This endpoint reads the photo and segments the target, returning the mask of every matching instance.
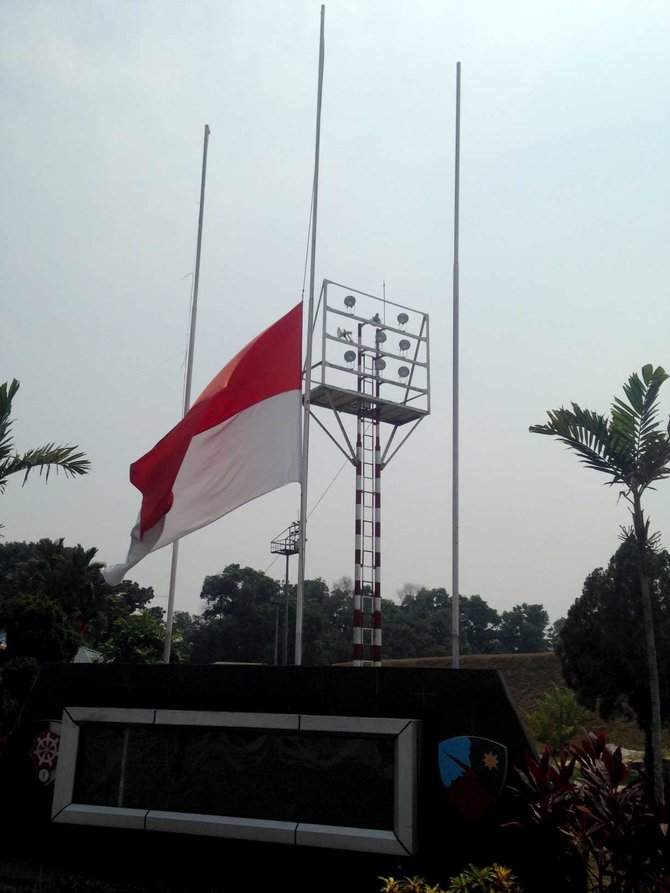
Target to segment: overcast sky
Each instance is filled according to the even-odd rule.
[[[666,2],[535,2],[331,0],[324,5],[326,38],[316,276],[380,295],[430,314],[432,410],[383,473],[382,591],[390,598],[407,582],[451,589],[453,179],[456,63],[462,63],[460,322],[460,589],[502,611],[524,601],[543,604],[553,621],[566,613],[590,572],[612,556],[628,512],[616,493],[557,443],[527,431],[552,409],[573,401],[605,413],[627,377],[647,362],[670,368],[670,164],[670,8]],[[93,461],[85,478],[10,480],[0,511],[6,541],[64,537],[66,544],[96,547],[101,562],[122,562],[140,503],[127,470],[181,418],[205,123],[211,127],[193,380],[194,398],[241,347],[301,300],[313,170],[320,4],[314,0],[196,0],[5,0],[0,11],[0,176],[2,180],[2,339],[0,381],[19,379],[14,434],[20,451],[48,442],[78,444]],[[192,534],[181,543],[175,608],[198,612],[203,578],[237,562],[283,578],[283,558],[272,564],[269,542],[299,515],[299,485],[291,484]],[[355,473],[321,431],[311,426],[307,576],[332,581],[353,573]],[[148,557],[128,574],[167,603],[171,547]],[[669,482],[646,500],[652,523],[670,547]],[[670,382],[661,393],[664,414],[670,410]]]

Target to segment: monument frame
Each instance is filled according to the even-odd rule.
[[[191,834],[303,846],[312,846],[405,856],[413,855],[416,849],[416,791],[419,723],[415,720],[398,718],[226,712],[222,711],[160,710],[88,707],[66,707],[63,714],[58,772],[56,777],[51,814],[52,822]],[[175,727],[203,730],[252,730],[258,733],[286,733],[300,737],[308,749],[311,738],[327,736],[329,744],[335,736],[346,744],[349,753],[356,740],[393,742],[393,780],[392,827],[355,827],[327,822],[299,821],[163,809],[129,807],[124,804],[124,785],[131,756],[129,744],[131,730],[151,729],[166,736]],[[82,730],[111,729],[123,729],[122,750],[115,775],[118,780],[118,797],[116,805],[77,801],[77,791],[82,762]],[[317,803],[325,814],[334,793],[322,784]],[[279,800],[277,793],[268,788],[263,794],[268,802]],[[263,770],[262,779],[267,782],[269,773]],[[247,773],[246,784],[254,783]]]

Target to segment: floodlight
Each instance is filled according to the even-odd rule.
[[[402,339],[399,343],[399,348],[401,352],[405,353],[411,346],[411,345],[410,341],[406,339]]]
[[[401,366],[398,370],[398,376],[402,379],[406,378],[409,376],[410,372],[409,368],[405,366]]]
[[[381,343],[385,342],[387,337],[385,332],[384,331],[380,329],[381,330],[377,330],[375,335],[375,339],[378,344]]]
[[[374,363],[374,365],[376,369],[381,371],[381,370],[385,369],[386,365],[386,361],[382,358],[375,358]]]
[[[349,350],[344,353],[344,359],[346,363],[353,363],[356,358],[356,354],[353,350]]]
[[[347,308],[352,311],[356,303],[356,298],[352,295],[347,295],[344,299],[344,303]]]
[[[401,312],[397,317],[398,322],[401,326],[405,325],[408,321],[409,317],[407,313]]]

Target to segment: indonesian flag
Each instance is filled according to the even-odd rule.
[[[130,569],[147,555],[212,522],[253,499],[289,483],[301,481],[301,432],[302,378],[301,374],[302,308],[301,303],[248,344],[214,378],[178,424],[144,456],[130,466],[130,481],[143,493],[139,519],[132,531],[129,551],[125,563],[105,567],[102,574],[109,585],[118,585]]]

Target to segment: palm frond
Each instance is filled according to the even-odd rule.
[[[667,439],[667,433],[659,428],[658,417],[659,410],[657,401],[661,385],[669,376],[661,366],[654,368],[651,363],[642,367],[641,376],[636,373],[632,374],[624,385],[623,389],[629,405],[616,397],[612,407],[612,417],[614,425],[625,427],[628,432],[631,424],[635,426],[635,456],[640,457],[652,446]]]
[[[15,395],[19,388],[19,382],[15,379],[10,383],[5,382],[0,387],[0,463],[4,460],[11,454],[12,446],[12,438],[11,434],[12,422],[11,417],[12,402]]]
[[[610,484],[621,483],[630,491],[634,490],[639,494],[659,480],[670,477],[670,439],[668,431],[659,425],[658,397],[661,384],[670,377],[663,368],[648,364],[642,367],[641,374],[633,373],[623,387],[625,400],[616,396],[612,402],[610,419],[572,403],[572,411],[563,408],[548,412],[549,424],[531,426],[530,432],[555,436],[578,454],[583,464],[611,477]]]
[[[88,473],[91,464],[83,452],[77,452],[78,446],[59,446],[51,443],[42,447],[31,450],[23,454],[15,454],[0,463],[0,490],[4,489],[7,477],[17,473],[24,473],[23,481],[24,485],[31,471],[37,469],[40,475],[44,474],[47,481],[51,471],[60,472],[72,477]]]
[[[618,398],[615,398],[611,409],[612,421],[632,436],[635,432],[637,427],[637,422],[638,416],[631,406]]]
[[[654,482],[670,477],[670,442],[666,438],[650,441],[647,445],[645,450],[640,456],[638,461],[637,480],[641,492],[651,487]]]
[[[71,477],[88,473],[91,464],[83,452],[78,452],[78,447],[73,445],[56,446],[53,442],[20,455],[14,448],[12,433],[12,402],[20,386],[17,379],[0,384],[0,493],[4,493],[8,477],[21,472],[24,476],[23,481],[24,485],[30,473],[36,469],[48,479],[51,470],[60,471]]]
[[[9,383],[6,382],[0,385],[0,420],[10,415],[13,399],[19,388],[20,384],[15,378]]]
[[[11,454],[13,449],[12,426],[12,421],[8,419],[5,421],[0,421],[0,463],[6,461]]]
[[[607,419],[603,416],[572,403],[572,411],[564,408],[548,411],[549,424],[530,426],[530,432],[554,436],[579,455],[581,463],[613,478],[611,483],[622,482],[628,470],[630,456],[629,441],[624,438],[613,439]]]
[[[647,389],[644,402],[644,408],[640,423],[641,438],[643,445],[648,437],[665,439],[667,432],[658,428],[657,418],[659,410],[657,401],[661,385],[670,377],[661,366],[654,369],[650,365],[643,367],[642,371]]]

